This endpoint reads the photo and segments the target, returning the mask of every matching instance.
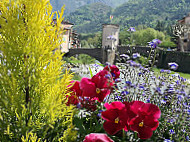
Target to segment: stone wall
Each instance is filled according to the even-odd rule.
[[[168,69],[168,63],[172,62],[176,62],[179,66],[177,71],[179,72],[190,73],[190,52],[186,52],[172,51],[166,51],[159,49],[158,48],[159,54],[158,60],[157,67],[165,69]],[[151,49],[150,47],[134,47],[122,46],[118,46],[117,52],[118,50],[119,54],[123,54],[128,53],[128,51],[132,50],[133,53],[137,53],[137,52],[144,56],[148,57],[149,53]]]
[[[104,59],[103,58],[103,53],[102,48],[92,48],[94,49],[90,48],[79,48],[77,49],[69,49],[69,52],[64,55],[66,57],[70,57],[77,54],[86,54],[92,57],[94,57],[94,58],[102,63],[103,60],[106,60]]]
[[[186,73],[190,73],[190,53],[186,52],[172,51],[166,51],[160,50],[159,53],[160,51],[159,55],[158,62],[157,66],[160,68],[168,69],[168,63],[172,62],[176,62],[179,66],[177,70],[177,71]]]

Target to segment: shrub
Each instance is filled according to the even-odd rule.
[[[1,35],[0,42],[0,51],[2,52],[0,60],[0,140],[3,141],[49,141],[56,141],[60,140],[65,141],[71,141],[70,138],[74,138],[75,133],[71,134],[72,126],[73,107],[67,107],[65,103],[66,97],[66,88],[69,84],[70,80],[72,76],[66,72],[60,80],[60,75],[62,71],[62,67],[63,63],[62,59],[62,55],[59,50],[54,51],[60,45],[61,37],[57,36],[62,32],[59,27],[62,21],[63,9],[57,16],[57,24],[52,26],[52,21],[53,15],[51,6],[49,0],[20,0],[8,1],[0,1],[0,7],[1,11],[0,16],[0,24],[1,26],[0,31]]]

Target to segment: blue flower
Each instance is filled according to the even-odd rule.
[[[131,27],[126,31],[135,32],[137,30],[133,27]]]
[[[128,85],[126,86],[131,86],[133,84],[129,81],[124,82]]]
[[[160,87],[157,87],[155,91],[159,93],[160,94],[162,94]]]
[[[171,72],[171,70],[166,70],[162,69],[161,68],[160,73],[166,73],[170,74]]]
[[[122,97],[121,96],[117,96],[116,95],[115,100],[122,101]]]
[[[150,99],[149,98],[145,101],[148,103],[150,103]]]
[[[162,105],[163,104],[166,104],[166,101],[165,100],[161,100]]]
[[[101,112],[102,114],[103,110],[99,110],[99,113],[96,115],[99,117],[101,117]]]
[[[121,54],[120,57],[123,57],[127,59],[131,59],[130,58],[127,54]]]
[[[167,122],[172,124],[172,122],[173,124],[176,120],[173,118],[170,119],[169,118]]]
[[[156,39],[152,40],[150,43],[149,41],[149,46],[151,46],[151,48],[155,48],[162,42],[158,39]]]
[[[186,140],[189,141],[189,136],[186,136]]]
[[[169,63],[168,62],[168,67],[169,65],[170,69],[174,70],[178,70],[177,69],[179,65],[177,63],[173,62]]]
[[[133,59],[135,59],[141,56],[140,55],[139,53],[133,53],[132,57],[133,55]]]
[[[143,85],[139,85],[139,89],[142,90],[144,90],[145,89]]]
[[[115,83],[121,82],[121,80],[122,79],[119,78],[115,79]]]
[[[169,132],[171,134],[175,134],[174,130],[172,129],[170,129]]]
[[[182,95],[177,95],[178,101],[182,101],[184,98]]]
[[[169,139],[165,139],[164,142],[174,142]]]
[[[123,96],[127,95],[128,94],[130,93],[127,91],[122,91],[121,94]]]

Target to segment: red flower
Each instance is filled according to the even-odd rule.
[[[67,95],[68,99],[68,100],[66,104],[68,107],[70,104],[77,105],[79,102],[79,100],[77,96],[76,95],[72,95],[68,97]]]
[[[66,96],[68,97],[68,100],[66,104],[69,105],[71,104],[76,105],[79,103],[79,98],[78,97],[82,95],[82,92],[79,86],[79,81],[72,81],[70,82],[74,84],[69,85],[68,87],[72,86],[71,87],[70,89],[69,87],[69,92],[71,92],[70,96]]]
[[[94,133],[90,133],[92,134],[87,135],[83,141],[84,142],[115,142],[113,140],[109,138],[106,134]]]
[[[136,117],[132,118],[129,123],[131,131],[132,130],[138,132],[138,134],[139,138],[143,139],[147,139],[151,137],[153,133],[154,130],[156,130],[159,124],[159,121],[156,119],[160,118],[161,112],[159,108],[155,105],[148,103],[144,103],[140,101],[134,101],[130,103],[130,110],[134,112],[136,115]]]
[[[82,98],[80,99],[81,103],[81,107],[84,108],[86,108],[88,110],[95,111],[97,108],[96,103],[96,99],[92,98],[88,98],[84,97],[86,98]]]
[[[127,122],[128,116],[126,111],[125,106],[122,102],[112,102],[111,104],[105,103],[104,106],[105,106],[107,110],[103,112],[102,113],[102,117],[105,121],[106,120],[103,125],[103,126],[105,130],[108,134],[113,135],[117,133],[119,131],[123,129],[127,131],[129,129],[125,126],[127,126]]]
[[[110,89],[113,85],[113,80],[110,79],[105,76],[110,74],[109,73],[109,72],[105,70],[103,70],[101,71],[92,77],[91,79],[87,78],[82,78],[82,79],[80,83],[81,90],[83,91],[82,96],[84,97],[97,98],[98,101],[102,102],[107,95],[110,94]]]
[[[72,92],[77,96],[82,96],[82,89],[81,91],[79,84],[81,83],[78,81],[71,81],[72,84],[73,82],[72,88],[71,86],[70,91],[74,91]]]
[[[111,72],[112,75],[114,79],[115,79],[119,78],[120,74],[120,72],[118,68],[116,67],[118,66],[113,65],[109,65],[105,67],[104,66],[104,70],[109,70],[107,71]]]

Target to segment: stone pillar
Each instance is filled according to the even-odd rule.
[[[113,24],[104,24],[103,26],[102,39],[103,59],[103,63],[108,62],[112,64],[114,63],[115,59],[115,53],[117,49],[117,47],[119,43],[119,29],[120,31],[119,25]]]

